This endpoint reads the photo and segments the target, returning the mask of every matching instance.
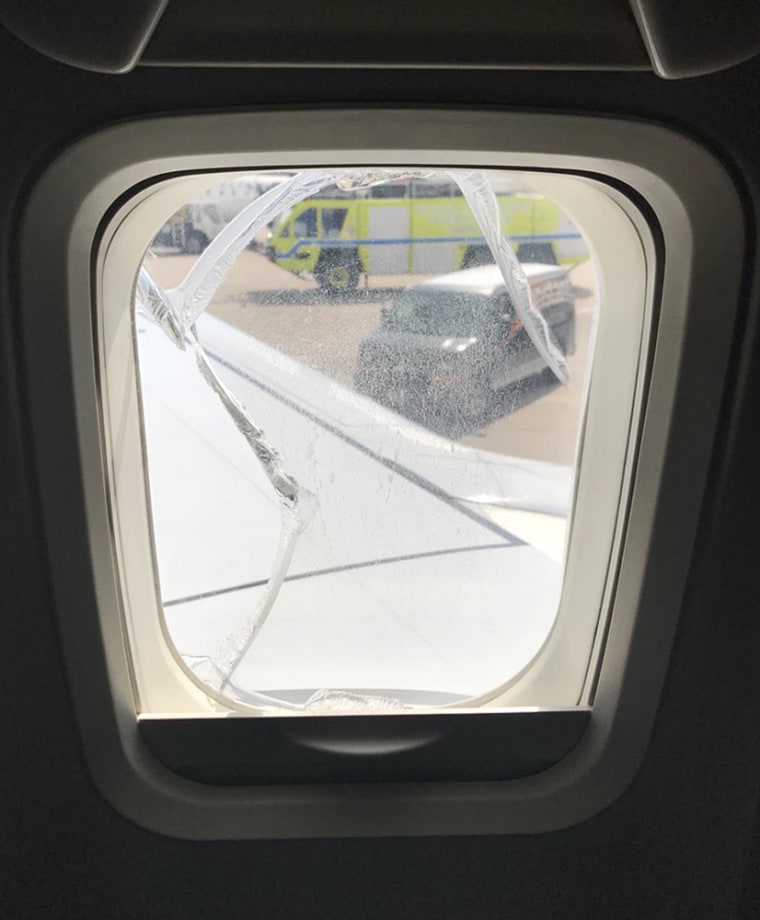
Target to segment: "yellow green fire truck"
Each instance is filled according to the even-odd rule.
[[[385,276],[444,273],[494,261],[467,202],[453,183],[408,182],[381,185],[360,194],[329,190],[293,206],[271,226],[266,253],[279,266],[298,275],[311,274],[322,288],[338,291],[355,289],[361,276]],[[552,201],[533,193],[497,194],[502,218],[502,230],[521,261],[555,264],[575,264],[589,257],[578,227]]]

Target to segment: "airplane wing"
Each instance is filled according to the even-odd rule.
[[[316,498],[316,511],[299,541],[269,618],[233,675],[237,694],[260,692],[301,703],[319,689],[349,688],[418,703],[455,701],[488,692],[522,669],[544,643],[555,617],[561,584],[564,535],[571,482],[569,470],[457,446],[212,317],[203,316],[197,333],[217,372],[279,452],[284,468]],[[190,353],[177,350],[158,327],[138,316],[137,329],[156,558],[166,625],[178,652],[189,659],[206,655],[245,622],[266,588],[278,546],[281,507],[270,481],[197,369]]]

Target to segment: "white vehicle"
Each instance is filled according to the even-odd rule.
[[[242,175],[227,179],[212,186],[196,201],[190,202],[177,211],[163,227],[154,240],[154,245],[174,248],[185,254],[198,255],[241,210],[265,192],[287,179],[290,173],[266,173],[260,172],[253,175]]]

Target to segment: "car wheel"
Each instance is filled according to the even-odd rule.
[[[549,243],[529,243],[519,245],[516,253],[518,261],[530,263],[537,263],[553,265],[557,265],[557,258],[553,246]]]
[[[462,269],[466,269],[470,268],[494,263],[495,261],[493,254],[488,246],[469,246],[464,255],[462,263]]]

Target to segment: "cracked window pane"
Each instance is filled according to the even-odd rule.
[[[188,676],[219,705],[248,711],[355,712],[487,704],[536,657],[556,620],[597,304],[595,275],[581,231],[556,203],[533,192],[525,178],[492,170],[339,169],[257,174],[217,182],[165,221],[145,258],[136,287],[135,329],[156,566],[166,634]]]

